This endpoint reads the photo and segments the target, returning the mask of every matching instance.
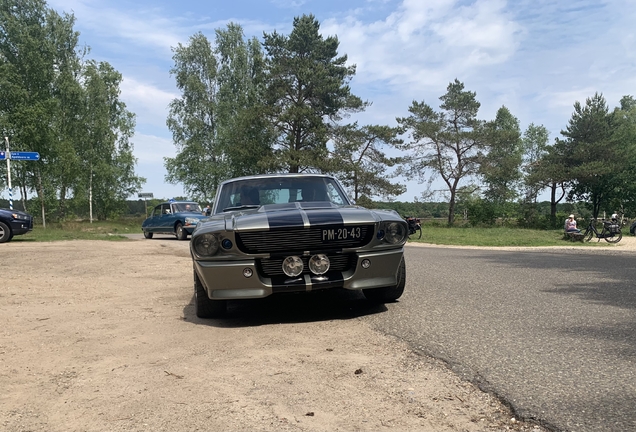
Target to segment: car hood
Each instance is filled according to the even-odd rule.
[[[6,216],[11,216],[12,214],[16,214],[20,216],[23,219],[27,219],[31,217],[31,215],[23,211],[17,210],[13,210],[4,208],[0,208],[0,213],[4,214]]]
[[[316,226],[332,225],[336,226],[373,224],[383,220],[403,220],[396,212],[389,210],[370,210],[356,206],[338,206],[334,204],[322,202],[308,203],[297,203],[264,205],[256,209],[229,212],[223,215],[218,215],[214,219],[224,217],[225,229],[229,231],[248,231],[278,229],[305,228]]]

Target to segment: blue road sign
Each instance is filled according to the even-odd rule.
[[[40,157],[38,152],[31,152],[15,151],[11,151],[10,154],[10,159],[13,160],[39,160]]]
[[[6,152],[2,151],[0,151],[0,160],[5,160],[6,158]]]

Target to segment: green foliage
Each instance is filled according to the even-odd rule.
[[[390,175],[385,171],[397,163],[399,159],[388,157],[381,147],[386,146],[395,146],[401,144],[402,140],[398,139],[399,129],[380,125],[360,127],[355,123],[335,128],[334,137],[334,149],[331,156],[332,165],[330,169],[349,190],[353,198],[357,203],[362,196],[370,197],[377,196],[388,197],[402,194],[406,190],[405,186],[390,181]]]
[[[453,224],[455,214],[456,195],[462,181],[477,173],[480,153],[484,146],[483,122],[476,118],[480,105],[474,92],[464,91],[464,84],[456,80],[448,85],[446,94],[440,97],[441,103],[441,112],[436,112],[427,104],[414,101],[409,109],[411,116],[396,119],[401,127],[410,133],[412,140],[401,147],[409,153],[404,160],[404,173],[425,181],[427,175],[432,171],[432,178],[440,176],[446,184],[449,196],[448,224]]]
[[[211,200],[220,182],[231,177],[267,172],[270,168],[265,161],[270,157],[271,151],[272,132],[263,115],[263,74],[264,62],[262,50],[255,39],[246,42],[241,26],[230,23],[225,30],[218,29],[214,46],[201,32],[190,38],[188,45],[179,44],[173,51],[174,66],[171,71],[182,94],[180,98],[173,100],[170,105],[170,112],[167,123],[178,151],[176,157],[164,159],[167,171],[166,180],[172,183],[182,183],[187,193],[206,201]]]
[[[40,0],[0,0],[0,116],[4,135],[9,137],[12,151],[37,151],[40,155],[40,160],[12,164],[13,176],[23,198],[34,192],[38,195],[38,213],[43,215],[42,224],[46,224],[46,215],[51,214],[57,219],[64,219],[69,208],[83,205],[89,209],[93,204],[99,217],[115,214],[122,208],[128,195],[140,187],[143,179],[134,175],[135,160],[129,140],[134,131],[134,117],[119,99],[121,75],[106,63],[84,62],[89,48],[78,46],[79,33],[73,30],[75,19],[71,14],[60,15]]]
[[[518,120],[504,105],[497,112],[495,120],[485,124],[484,130],[485,152],[480,161],[479,172],[485,185],[483,196],[495,206],[500,207],[513,202],[517,198],[522,176],[521,167],[524,148]],[[496,213],[502,212],[501,208]]]
[[[275,131],[275,150],[271,165],[290,172],[315,171],[329,171],[327,143],[330,137],[329,121],[334,122],[341,120],[346,113],[360,111],[367,105],[351,93],[348,83],[355,72],[355,66],[346,66],[347,55],[338,56],[339,41],[336,37],[323,37],[320,33],[320,24],[312,14],[294,18],[292,33],[287,37],[276,32],[264,34],[264,48],[267,54],[266,63],[266,87],[265,100],[266,114]]]

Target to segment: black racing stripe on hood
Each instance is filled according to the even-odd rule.
[[[307,210],[306,213],[311,226],[330,225],[343,225],[344,221],[339,211],[334,209],[328,210],[313,209],[311,210]]]
[[[304,227],[304,223],[303,218],[299,210],[283,210],[285,211],[268,212],[266,213],[270,230],[271,229],[280,228],[285,228]]]

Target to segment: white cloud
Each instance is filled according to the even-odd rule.
[[[121,86],[121,95],[122,99],[126,104],[129,111],[136,113],[137,119],[137,123],[151,125],[156,127],[165,128],[166,120],[168,113],[168,106],[171,101],[180,95],[159,89],[148,83],[140,81],[134,78],[124,77]]]
[[[134,155],[138,158],[138,163],[142,163],[146,164],[151,163],[160,163],[163,167],[164,157],[172,157],[176,156],[176,149],[171,139],[166,138],[154,135],[135,133],[131,140],[134,146]]]
[[[354,14],[342,19],[331,19],[324,22],[321,28],[325,35],[338,34],[341,51],[349,56],[350,61],[357,65],[358,81],[366,83],[383,80],[395,89],[407,88],[411,91],[421,89],[442,88],[454,78],[469,75],[480,67],[504,63],[513,55],[518,46],[522,28],[509,17],[503,1],[481,1],[465,6],[457,7],[454,1],[441,0],[424,2],[413,0],[405,0],[399,8],[384,20],[367,23],[362,22]]]

